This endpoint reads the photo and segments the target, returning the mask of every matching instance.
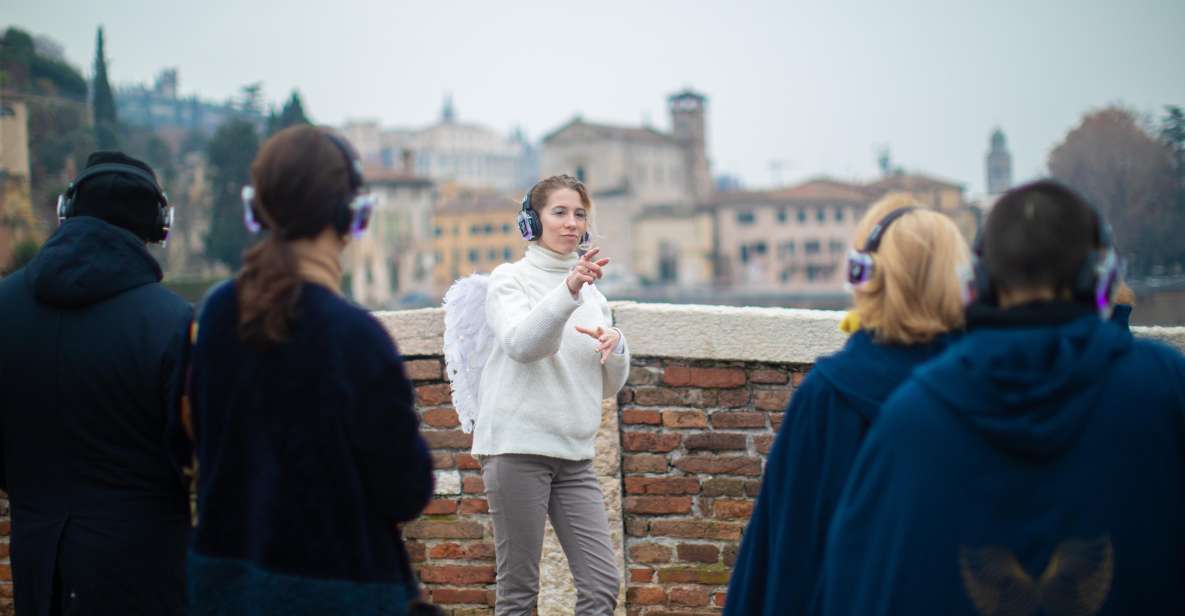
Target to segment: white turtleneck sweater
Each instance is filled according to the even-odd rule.
[[[594,457],[594,440],[601,418],[601,400],[614,396],[626,382],[630,361],[623,341],[602,366],[596,340],[575,330],[575,326],[611,328],[612,319],[606,298],[594,286],[584,285],[578,298],[573,298],[564,280],[579,258],[575,254],[561,255],[532,242],[522,260],[497,267],[490,276],[486,305],[486,319],[493,332],[495,343],[481,376],[479,415],[474,429],[473,455],[532,454],[571,460],[586,460]]]

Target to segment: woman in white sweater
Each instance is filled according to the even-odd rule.
[[[603,497],[592,468],[594,440],[601,418],[601,401],[617,394],[628,376],[629,356],[622,333],[613,326],[606,298],[592,284],[601,277],[609,259],[597,259],[598,248],[577,253],[587,242],[591,202],[584,184],[565,174],[541,180],[525,196],[518,226],[529,243],[524,259],[497,267],[490,277],[485,313],[496,342],[482,373],[479,416],[474,433],[473,454],[479,457],[495,532],[497,573],[496,616],[530,615],[536,604],[545,519],[550,518],[570,564],[577,591],[576,615],[584,616],[613,614],[621,576],[614,559]]]

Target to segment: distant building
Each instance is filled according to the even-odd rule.
[[[141,84],[116,87],[114,94],[118,117],[121,123],[154,129],[173,128],[185,131],[196,130],[211,136],[220,125],[232,118],[242,118],[252,122],[262,129],[266,120],[259,106],[259,101],[251,98],[240,102],[226,102],[220,103],[198,99],[196,95],[182,98],[179,94],[179,81],[177,69],[162,69],[151,87]],[[258,88],[249,87],[244,90],[250,95],[258,95]]]
[[[793,294],[834,294],[842,292],[845,277],[844,262],[856,224],[878,195],[863,186],[827,179],[815,179],[789,188],[767,191],[726,193],[718,195],[713,205],[718,241],[716,280],[723,286],[747,292]]]
[[[522,257],[527,244],[522,238],[514,221],[519,205],[513,199],[489,194],[483,195],[462,195],[437,207],[434,218],[434,240],[435,262],[434,278],[438,292],[442,294],[453,281],[473,273],[489,273],[500,264],[514,261]]]
[[[637,241],[634,247],[632,269],[637,274],[639,287],[663,287],[685,289],[706,289],[715,285],[716,229],[713,209],[705,206],[694,208],[655,205],[646,207],[632,224]]]
[[[990,148],[985,157],[987,195],[998,195],[1004,193],[1012,187],[1012,160],[1011,155],[1007,147],[1005,135],[1001,129],[996,128],[990,138]]]
[[[18,243],[26,239],[38,241],[37,224],[33,209],[31,192],[28,123],[28,112],[24,101],[6,100],[0,103],[0,271],[6,269],[13,255],[13,250]]]
[[[538,172],[538,153],[519,130],[507,136],[483,126],[459,121],[451,97],[445,99],[439,121],[429,126],[417,129],[397,128],[383,128],[377,120],[350,120],[338,130],[353,143],[368,164],[391,168],[402,168],[406,156],[410,155],[415,174],[430,179],[439,185],[453,184],[465,189],[490,190],[506,194],[517,193],[530,186]]]
[[[878,197],[893,193],[905,194],[920,204],[945,214],[950,217],[968,242],[972,241],[977,231],[981,214],[979,208],[971,205],[965,199],[964,186],[954,182],[934,178],[923,174],[895,171],[886,177],[866,185],[867,190]]]
[[[636,260],[632,251],[649,239],[635,236],[632,222],[651,206],[660,205],[683,214],[693,211],[696,205],[707,202],[713,193],[706,144],[706,97],[689,89],[667,98],[672,129],[669,133],[647,126],[621,126],[589,122],[578,116],[548,134],[543,140],[539,175],[543,177],[563,173],[575,176],[587,184],[594,196],[593,218],[600,236],[593,239],[616,264],[611,281],[608,273],[604,286],[611,289],[615,284],[630,286],[637,282],[638,272],[633,271],[635,264],[646,262]]]
[[[345,280],[344,288],[351,298],[368,308],[377,309],[427,305],[433,298],[434,291],[432,273],[435,266],[432,242],[432,216],[435,197],[434,185],[430,179],[401,171],[368,169],[365,174],[367,185],[377,202],[367,232],[349,244],[343,256]]]

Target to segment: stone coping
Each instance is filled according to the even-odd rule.
[[[847,336],[837,329],[844,312],[780,308],[610,302],[615,322],[627,336],[631,353],[636,356],[779,363],[813,363],[818,357],[837,351],[843,344]],[[438,356],[442,354],[443,308],[427,308],[414,310],[375,312],[376,316],[394,337],[402,354],[408,356]],[[1185,352],[1185,327],[1132,327],[1136,335],[1160,340]]]

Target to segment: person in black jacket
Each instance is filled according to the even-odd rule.
[[[11,554],[16,612],[21,615],[77,614],[175,614],[185,612],[184,562],[190,524],[186,481],[172,460],[187,457],[184,441],[168,441],[169,422],[176,422],[192,310],[188,302],[161,286],[162,269],[146,249],[146,242],[164,240],[169,219],[167,202],[149,165],[118,152],[95,152],[62,200],[63,223],[27,265],[0,281],[0,425],[3,466],[0,482],[10,496],[12,516]]]
[[[246,253],[243,268],[235,278],[212,291],[200,311],[189,390],[191,418],[198,464],[198,524],[189,555],[190,614],[406,614],[419,591],[395,523],[414,519],[432,498],[431,457],[419,432],[412,388],[390,335],[372,315],[340,296],[340,256],[349,237],[364,228],[370,208],[357,158],[348,143],[326,131],[306,125],[283,130],[264,143],[251,167],[253,186],[243,191],[247,220],[267,229],[267,235]]]

